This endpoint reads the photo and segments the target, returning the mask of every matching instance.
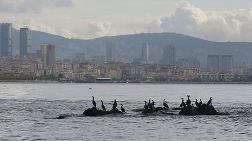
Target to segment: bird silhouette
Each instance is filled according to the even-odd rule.
[[[103,111],[106,111],[106,109],[104,105],[102,99],[101,101],[102,105],[101,106]]]
[[[164,98],[163,105],[165,108],[169,108],[169,107],[166,100]]]
[[[121,104],[121,110],[124,114],[125,113],[125,109],[123,108],[123,104]]]
[[[94,96],[92,96],[93,100],[92,98],[92,103],[95,108],[96,108],[96,103],[94,99]]]

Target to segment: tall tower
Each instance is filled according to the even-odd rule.
[[[29,51],[29,50],[31,47],[31,33],[29,29],[27,28],[20,28],[20,57],[26,57],[28,55]]]
[[[41,59],[43,63],[43,68],[48,67],[48,66],[51,67],[54,65],[55,65],[56,59],[55,50],[55,46],[54,46],[50,44],[42,44],[41,47]]]
[[[142,57],[141,61],[142,60],[144,64],[148,64],[149,62],[149,45],[146,43],[144,43],[142,47],[142,54],[141,59]]]
[[[1,40],[0,41],[1,43],[0,42],[1,47],[0,48],[1,56],[11,56],[12,54],[12,24],[10,23],[4,23],[0,24],[0,30],[1,30],[0,34],[1,38],[0,36]]]
[[[170,45],[169,46],[165,46],[163,49],[163,55],[162,64],[168,65],[171,66],[175,66],[176,60],[176,48],[174,46]]]
[[[115,52],[114,54],[115,51],[114,44],[110,42],[111,43],[107,43],[106,46],[106,61],[108,62],[115,61]]]

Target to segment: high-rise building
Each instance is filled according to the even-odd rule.
[[[55,46],[54,46],[50,44],[42,44],[41,47],[41,59],[43,63],[43,66],[44,68],[48,66],[52,66],[55,65],[56,59],[55,50]]]
[[[207,60],[207,67],[208,71],[212,72],[216,72],[227,73],[232,72],[233,66],[233,56],[231,55],[208,55]]]
[[[106,61],[108,62],[115,61],[115,51],[114,44],[112,43],[107,43],[106,46]]]
[[[85,54],[86,53],[76,53],[75,60],[76,61],[80,61],[78,62],[82,63],[86,61]]]
[[[0,36],[0,50],[1,56],[11,56],[12,54],[12,24],[10,23],[3,23],[1,24],[0,25],[0,32],[1,30],[0,34],[1,38]]]
[[[149,46],[146,42],[144,45],[143,43],[142,49],[141,60],[142,60],[144,64],[148,64],[149,62]]]
[[[176,64],[175,65],[176,61],[176,47],[171,45],[167,46],[166,45],[163,49],[163,59],[161,61],[162,64],[171,66],[175,66]]]
[[[20,28],[20,57],[23,57],[27,56],[28,52],[29,54],[29,50],[31,47],[31,33],[29,29],[27,28]]]

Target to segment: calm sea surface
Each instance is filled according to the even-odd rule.
[[[216,85],[210,84],[117,84],[52,84],[0,83],[0,140],[61,140],[109,141],[129,140],[134,141],[203,141],[207,140],[252,141],[252,85],[246,85],[220,84]],[[162,105],[162,99],[167,99],[170,107],[177,107],[180,103],[181,96],[185,98],[187,94],[191,95],[192,99],[200,98],[205,102],[212,96],[214,105],[219,112],[228,112],[232,115],[226,116],[190,116],[168,115],[161,115],[145,116],[138,112],[131,111],[143,107],[144,100],[153,99],[157,102],[157,106]],[[111,104],[114,99],[117,99],[119,104],[123,104],[127,112],[125,115],[96,117],[86,117],[82,116],[83,111],[91,106],[91,96],[95,96],[98,105],[100,108],[100,100],[104,100],[106,108],[111,109]],[[65,119],[54,119],[60,115],[64,115]]]

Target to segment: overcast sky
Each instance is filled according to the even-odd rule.
[[[70,38],[81,38],[85,39],[111,35],[115,35],[130,34],[146,32],[175,32],[216,41],[252,41],[252,0],[189,0],[185,1],[173,0],[0,0],[0,22],[12,22],[16,28],[27,26],[34,30],[43,31],[64,36]]]

